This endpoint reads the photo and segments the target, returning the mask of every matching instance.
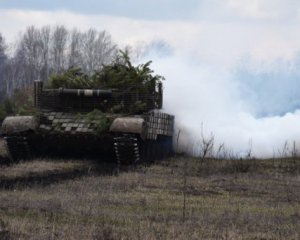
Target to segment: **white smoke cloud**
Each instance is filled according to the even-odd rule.
[[[240,84],[243,83],[243,79],[236,79],[235,72],[233,71],[215,69],[201,64],[194,64],[189,60],[179,57],[166,58],[162,59],[155,59],[154,66],[157,72],[161,73],[166,76],[165,89],[164,110],[170,112],[176,116],[177,127],[176,132],[181,131],[181,145],[180,150],[190,152],[194,152],[202,135],[208,139],[212,134],[215,138],[215,147],[217,148],[222,144],[240,156],[244,156],[249,150],[251,144],[253,156],[260,157],[271,157],[274,155],[278,156],[281,152],[286,142],[292,147],[294,141],[299,148],[300,146],[300,112],[295,106],[290,112],[286,111],[281,115],[276,115],[276,113],[269,117],[257,117],[252,113],[253,107],[257,107],[252,100],[240,95]],[[289,109],[290,103],[284,99],[291,89],[278,89],[284,95],[276,98],[279,102],[282,101],[286,104],[281,109]],[[271,86],[265,86],[265,98],[273,98],[272,94],[278,94],[270,92]]]

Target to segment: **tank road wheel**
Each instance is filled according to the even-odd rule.
[[[28,142],[28,140],[26,137],[18,136],[10,136],[5,138],[7,145],[9,153],[10,159],[14,161],[22,160],[30,158],[30,150]]]
[[[161,160],[171,155],[172,149],[172,137],[160,137],[156,140],[146,140],[144,141],[134,135],[128,134],[121,134],[114,137],[114,147],[117,163],[122,164],[132,164],[144,161],[147,162],[152,162],[156,160]]]
[[[141,161],[141,157],[140,142],[136,136],[128,134],[122,134],[124,135],[119,135],[115,137],[114,138],[114,146],[116,159],[119,164],[130,164],[137,163]]]

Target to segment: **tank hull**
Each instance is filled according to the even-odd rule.
[[[94,156],[98,159],[106,159],[120,163],[133,163],[160,159],[172,153],[172,140],[174,125],[174,116],[156,110],[162,106],[162,92],[154,89],[146,94],[142,94],[138,92],[112,90],[72,89],[43,89],[42,82],[36,81],[34,87],[34,102],[39,114],[35,116],[16,116],[6,118],[2,125],[2,134],[6,140],[12,160],[26,159],[35,156],[60,156],[81,157]]]

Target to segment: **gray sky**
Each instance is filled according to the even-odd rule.
[[[154,0],[150,1],[126,0],[91,0],[87,1],[79,0],[46,0],[42,1],[36,0],[0,0],[0,31],[9,42],[17,38],[18,33],[30,25],[40,26],[62,24],[70,28],[78,28],[84,30],[90,28],[109,31],[116,42],[122,45],[132,44],[143,41],[163,40],[169,43],[175,50],[199,56],[198,60],[207,62],[209,64],[233,64],[242,57],[250,55],[259,60],[270,60],[280,58],[291,59],[300,48],[299,33],[298,29],[300,24],[300,1],[294,0],[191,0],[184,1],[180,0]]]
[[[195,17],[197,10],[196,10],[201,2],[197,0],[181,1],[183,0],[154,0],[150,1],[132,0],[91,0],[87,1],[79,0],[63,0],[65,1],[57,0],[46,1],[34,0],[0,0],[1,8],[6,9],[12,9],[10,8],[19,9],[42,10],[66,10],[78,13],[91,14],[102,14],[142,19],[189,19]]]

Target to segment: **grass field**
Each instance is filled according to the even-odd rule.
[[[252,160],[203,160],[180,156],[146,166],[124,167],[117,172],[113,165],[84,160],[36,159],[31,161],[0,167],[0,239],[300,239],[300,159]]]

